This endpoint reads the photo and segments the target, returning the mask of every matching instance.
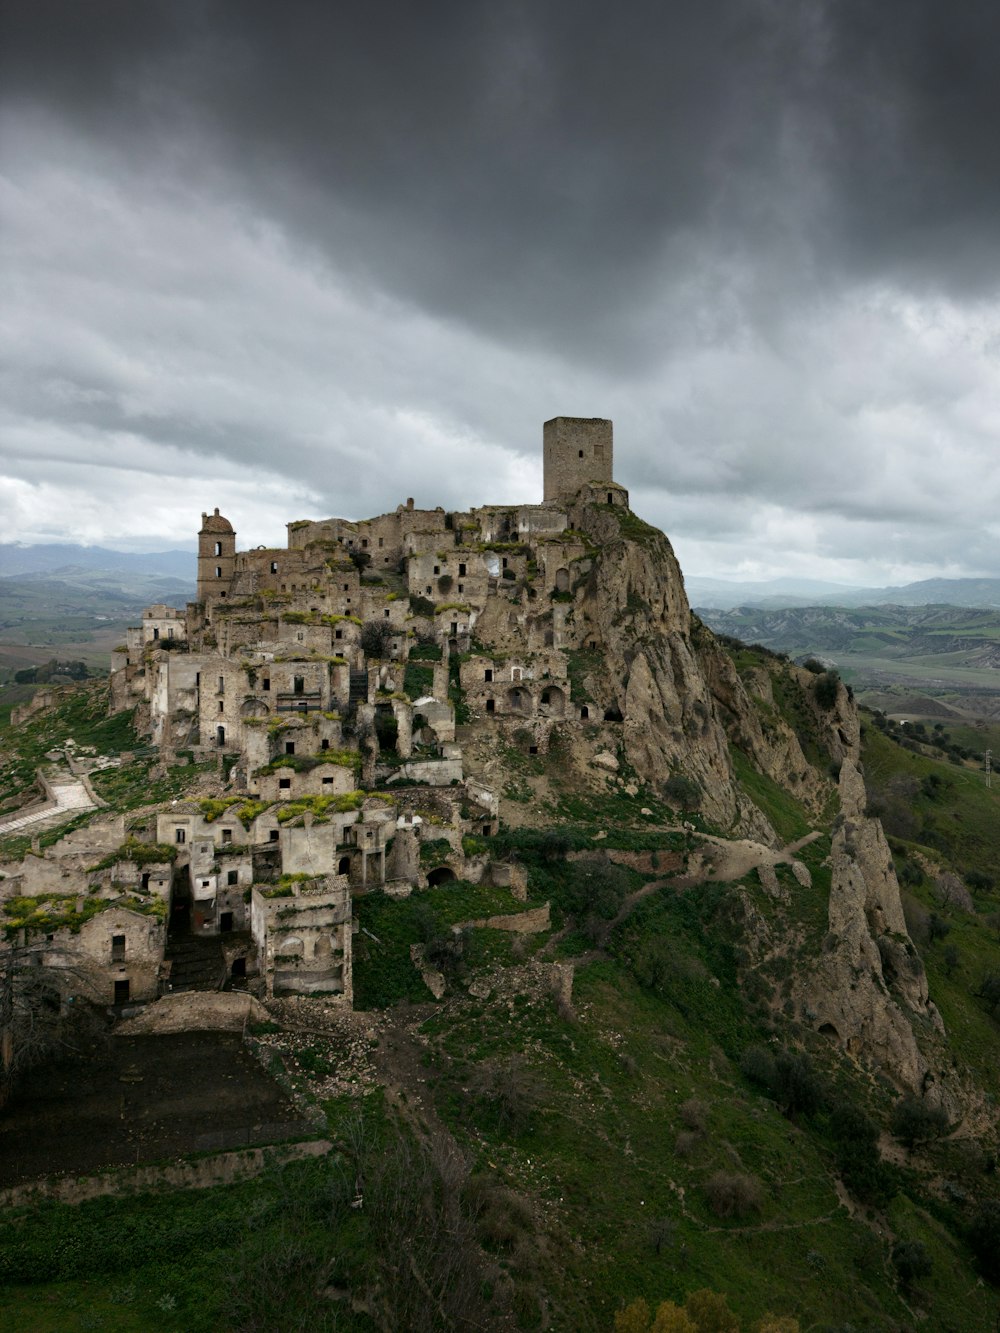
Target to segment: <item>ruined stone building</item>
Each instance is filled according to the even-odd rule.
[[[491,505],[462,512],[415,508],[412,500],[368,521],[304,520],[289,523],[286,547],[239,550],[233,524],[217,510],[203,515],[198,536],[197,600],[183,609],[152,605],[113,659],[113,707],[137,710],[137,723],[168,760],[216,761],[224,797],[161,808],[131,837],[143,847],[169,849],[164,904],[192,935],[233,937],[225,962],[235,976],[258,976],[267,994],[351,994],[351,898],[374,888],[400,894],[447,879],[510,875],[473,846],[496,830],[499,800],[482,761],[469,765],[470,745],[514,744],[531,753],[545,753],[553,727],[584,727],[598,720],[593,702],[575,697],[569,671],[572,654],[600,650],[604,631],[591,589],[595,545],[585,517],[596,508],[626,522],[628,493],[613,481],[611,421],[558,417],[544,424],[544,501],[537,505]],[[129,979],[131,999],[155,993],[164,933],[149,932],[144,950],[157,966],[125,976],[111,970],[112,954],[142,952],[123,903],[93,946],[107,955],[107,986]],[[130,861],[124,841],[116,873],[145,901],[153,872]]]

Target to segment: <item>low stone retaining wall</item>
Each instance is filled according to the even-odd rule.
[[[325,1138],[301,1143],[250,1148],[191,1161],[178,1161],[166,1165],[119,1168],[94,1176],[68,1176],[48,1177],[0,1190],[0,1208],[28,1206],[50,1200],[72,1204],[103,1196],[120,1196],[173,1189],[201,1189],[235,1183],[257,1176],[272,1166],[324,1156],[332,1150],[332,1144]]]

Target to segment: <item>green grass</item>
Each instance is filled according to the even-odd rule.
[[[426,941],[428,932],[439,934],[455,923],[496,915],[516,913],[525,909],[505,888],[455,882],[418,892],[403,900],[391,898],[379,891],[356,899],[353,912],[360,928],[354,939],[354,1002],[357,1009],[381,1008],[405,1000],[416,1003],[431,1000],[431,995],[410,958],[410,945]],[[495,939],[490,952],[498,952]],[[480,958],[485,957],[480,946]]]
[[[810,831],[813,825],[803,806],[783,788],[766,775],[757,771],[747,757],[738,749],[731,747],[730,752],[737,778],[744,791],[767,818],[780,838],[786,843],[796,841]]]

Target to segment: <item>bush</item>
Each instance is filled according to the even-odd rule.
[[[919,1241],[902,1239],[897,1241],[892,1250],[892,1260],[902,1286],[907,1292],[918,1278],[929,1276],[932,1268],[931,1260],[924,1244]]]
[[[663,789],[666,800],[676,808],[684,810],[697,810],[701,804],[702,796],[702,791],[696,782],[680,774],[674,774],[666,782]]]
[[[687,1128],[700,1134],[704,1134],[707,1127],[708,1107],[704,1102],[696,1098],[688,1098],[678,1109],[678,1113],[682,1122]]]
[[[376,658],[383,658],[387,652],[394,633],[393,627],[384,621],[367,621],[362,627],[360,639],[362,649],[366,656]]]
[[[816,679],[814,686],[814,695],[817,703],[823,710],[830,711],[835,707],[838,698],[840,683],[839,674],[834,670],[828,670]]]
[[[742,1073],[766,1091],[777,1104],[787,1118],[792,1118],[797,1114],[811,1115],[823,1104],[823,1088],[807,1053],[783,1049],[773,1054],[762,1047],[752,1046],[745,1051],[740,1063]]]
[[[911,1152],[918,1144],[926,1143],[941,1137],[948,1128],[947,1113],[941,1108],[930,1105],[911,1094],[907,1094],[894,1107],[890,1122],[891,1133]]]
[[[989,1200],[980,1207],[968,1228],[967,1238],[983,1276],[993,1284],[1000,1286],[1000,1200]]]
[[[874,1121],[862,1110],[846,1102],[840,1102],[834,1107],[829,1124],[838,1169],[845,1185],[856,1198],[865,1203],[882,1206],[889,1202],[893,1192],[893,1178],[890,1169],[882,1162],[878,1148],[879,1131]]]
[[[977,997],[985,1001],[988,1012],[995,1017],[1000,1017],[1000,971],[991,970],[984,975],[975,993]]]
[[[716,1172],[705,1182],[704,1191],[707,1203],[714,1214],[721,1218],[744,1218],[760,1210],[762,1199],[762,1190],[759,1180],[755,1177],[739,1173],[732,1173],[720,1170]]]

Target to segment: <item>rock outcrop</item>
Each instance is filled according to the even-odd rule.
[[[930,1092],[935,1080],[917,1042],[913,1025],[916,1020],[943,1034],[942,1018],[929,998],[924,968],[908,934],[891,855],[879,822],[865,815],[865,783],[852,759],[843,760],[839,786],[842,814],[832,840],[829,927],[822,956],[796,986],[802,1008],[814,1015],[815,1027],[839,1040],[848,1053],[876,1067],[901,1086],[917,1093]]]

